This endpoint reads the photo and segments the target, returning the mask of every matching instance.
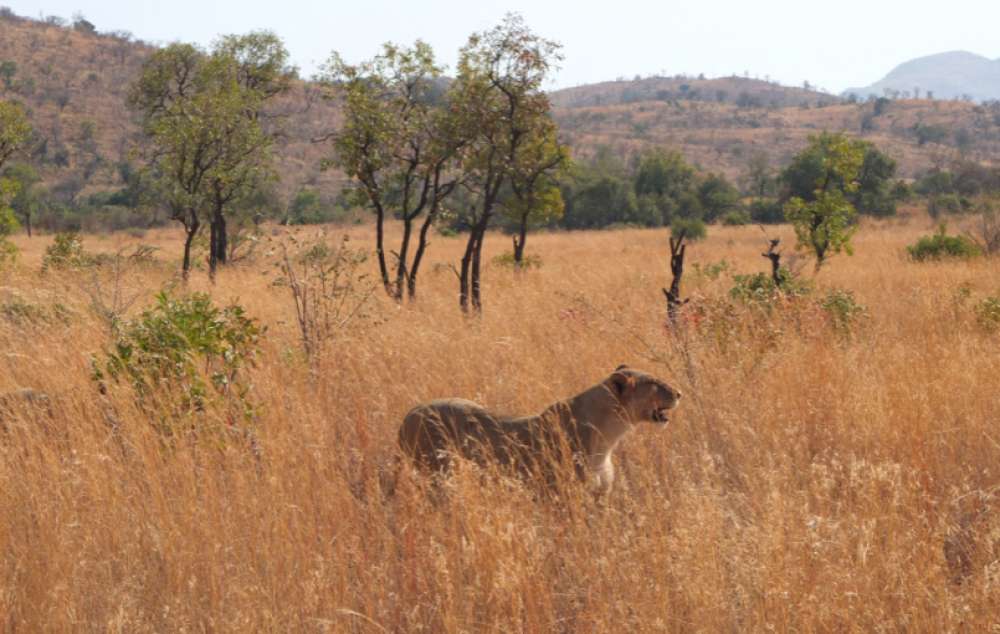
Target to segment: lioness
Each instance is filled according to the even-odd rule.
[[[402,451],[414,459],[418,466],[438,472],[447,470],[451,456],[457,455],[484,465],[493,462],[513,469],[523,475],[543,475],[548,479],[553,477],[552,467],[567,458],[572,459],[578,478],[593,482],[603,492],[609,491],[615,478],[611,455],[618,443],[637,421],[647,421],[665,425],[668,421],[668,411],[675,407],[681,396],[679,391],[650,375],[621,365],[606,379],[570,399],[554,403],[537,415],[517,418],[505,418],[493,414],[477,403],[457,398],[437,400],[416,406],[407,414],[399,431],[399,441]]]

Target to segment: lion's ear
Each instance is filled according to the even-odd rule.
[[[615,372],[619,372],[628,368],[626,364],[620,364],[615,370]]]
[[[634,389],[636,383],[634,377],[621,371],[622,366],[609,377],[608,381],[612,390],[620,397]]]

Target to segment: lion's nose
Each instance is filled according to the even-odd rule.
[[[683,394],[679,391],[675,391],[675,400],[679,401],[681,399],[682,395]]]

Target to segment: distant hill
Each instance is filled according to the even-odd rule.
[[[667,102],[681,100],[736,104],[745,107],[781,107],[822,104],[829,105],[840,101],[839,97],[807,88],[786,87],[772,82],[735,76],[719,78],[692,78],[681,76],[677,77],[656,77],[595,83],[555,91],[550,94],[554,107],[584,107],[617,105],[647,101],[662,101]]]
[[[914,59],[899,65],[881,80],[867,87],[849,89],[842,94],[846,96],[852,93],[862,98],[872,95],[879,97],[897,95],[917,97],[930,94],[937,99],[967,99],[983,101],[1000,99],[1000,60],[991,60],[985,57],[964,51],[954,51]]]

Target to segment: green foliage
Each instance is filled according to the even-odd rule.
[[[224,258],[224,218],[273,178],[272,155],[275,119],[260,117],[267,101],[288,88],[292,72],[287,66],[287,53],[277,36],[265,31],[241,36],[228,36],[219,40],[209,54],[189,44],[173,44],[155,51],[145,62],[140,76],[130,87],[127,102],[130,108],[140,116],[143,133],[155,150],[149,157],[147,171],[156,180],[156,190],[177,221],[182,223],[189,237],[197,233],[203,221],[209,220],[213,227],[212,262]],[[184,264],[186,273],[190,263],[187,251]]]
[[[0,101],[0,168],[27,142],[30,137],[32,130],[24,109],[18,104],[12,102]]]
[[[125,385],[132,390],[139,406],[158,419],[159,429],[168,434],[174,433],[176,423],[204,410],[213,403],[231,406],[232,423],[237,418],[250,418],[255,411],[251,398],[252,386],[245,374],[245,368],[254,363],[263,329],[236,303],[222,309],[214,306],[208,294],[196,293],[178,298],[164,291],[157,295],[155,305],[133,320],[117,324],[115,342],[101,357],[93,360],[94,379],[105,388],[111,383]]]
[[[810,146],[794,158],[781,174],[784,191],[782,198],[783,204],[796,197],[808,202],[816,201],[818,189],[841,191],[859,213],[886,217],[895,213],[897,199],[894,195],[894,179],[897,168],[896,162],[869,142],[848,138],[842,134],[824,133],[810,139]],[[830,154],[834,152],[852,154],[861,151],[860,165],[847,164]],[[850,167],[849,173],[840,173],[846,167]],[[857,157],[852,157],[852,161],[858,161]],[[837,164],[840,169],[832,169]]]
[[[942,223],[936,233],[930,236],[923,236],[913,245],[907,246],[907,251],[912,259],[919,262],[949,258],[970,258],[982,255],[980,247],[967,237],[959,235],[952,236],[946,234],[946,226]]]
[[[351,213],[350,204],[344,196],[339,196],[335,201],[331,201],[323,197],[318,190],[304,187],[295,193],[284,214],[278,217],[283,224],[294,225],[313,225],[337,222],[357,221],[356,216]]]
[[[739,226],[749,224],[753,221],[749,212],[742,209],[730,211],[723,215],[720,220],[722,225],[731,226]]]
[[[705,278],[711,281],[717,280],[722,274],[727,272],[731,269],[731,265],[727,260],[723,259],[718,262],[705,264],[695,263],[692,265],[696,276]]]
[[[516,261],[513,252],[507,251],[493,258],[492,262],[496,266],[507,269],[519,269],[523,270],[536,269],[541,269],[543,262],[541,256],[534,254],[525,254],[519,265]]]
[[[779,201],[770,199],[759,199],[751,202],[749,209],[751,220],[756,223],[765,224],[778,224],[786,221],[783,206]]]
[[[707,229],[705,224],[700,218],[688,218],[678,217],[673,220],[670,226],[671,232],[671,236],[676,238],[683,232],[685,238],[690,241],[698,241],[704,239],[707,235]]]
[[[995,332],[1000,331],[1000,297],[994,296],[990,296],[981,300],[974,306],[977,322],[983,329],[989,332]]]
[[[32,131],[24,111],[20,105],[0,100],[0,169],[26,143]],[[8,178],[0,178],[0,269],[13,262],[17,255],[17,247],[7,239],[19,228],[19,224],[12,210],[9,206],[20,190],[20,184]]]
[[[927,209],[929,214],[933,219],[938,219],[943,215],[953,215],[962,213],[966,211],[970,205],[967,200],[954,193],[945,193],[932,195],[928,200]]]
[[[897,168],[897,162],[887,155],[879,151],[872,144],[867,144],[864,153],[864,157],[858,177],[858,188],[850,198],[852,203],[859,213],[882,217],[890,216],[896,214],[896,202],[901,199],[897,187],[902,181],[893,181]]]
[[[850,335],[858,321],[867,314],[867,309],[857,301],[851,291],[836,288],[827,292],[819,301],[819,306],[827,315],[835,331],[844,336]]]
[[[738,190],[723,177],[717,174],[710,174],[703,179],[696,190],[703,218],[707,222],[712,222],[724,215],[738,211],[740,196]]]
[[[824,133],[810,138],[810,145],[794,159],[786,174],[793,173],[796,179],[806,171],[813,176],[812,191],[804,197],[792,196],[785,205],[785,217],[794,227],[797,238],[797,247],[811,252],[815,256],[817,271],[829,256],[842,252],[852,254],[851,239],[856,228],[853,224],[857,213],[849,197],[859,189],[858,179],[865,155],[866,144],[841,134]]]
[[[46,272],[51,269],[62,270],[83,268],[94,264],[94,258],[84,251],[82,239],[78,233],[70,231],[56,234],[53,243],[46,248],[42,262],[42,273]]]
[[[763,272],[751,274],[738,274],[733,276],[734,286],[729,290],[730,297],[748,305],[765,307],[769,308],[776,301],[781,298],[792,298],[805,296],[812,292],[812,288],[808,281],[799,278],[786,268],[782,267],[779,272],[780,284],[776,284],[771,275]]]

